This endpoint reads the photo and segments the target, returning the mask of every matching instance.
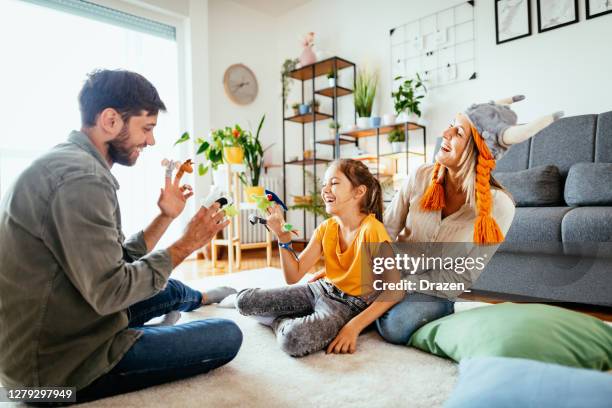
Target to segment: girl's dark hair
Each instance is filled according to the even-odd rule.
[[[166,108],[155,87],[143,76],[134,72],[123,70],[97,70],[90,73],[81,90],[78,97],[82,126],[91,127],[95,125],[97,115],[107,108],[114,108],[121,116],[126,123],[133,116],[140,116],[144,110],[148,116],[156,115],[160,110],[165,112]]]
[[[377,179],[361,161],[350,159],[337,159],[331,165],[337,167],[349,180],[354,188],[364,185],[367,189],[366,195],[362,200],[360,210],[367,214],[373,213],[378,221],[383,222],[383,195],[381,185]]]

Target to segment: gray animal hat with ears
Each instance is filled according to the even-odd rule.
[[[563,116],[564,112],[560,111],[544,116],[526,124],[517,125],[517,116],[515,112],[511,110],[509,105],[515,102],[525,99],[525,95],[516,95],[512,97],[486,103],[476,104],[471,105],[464,113],[468,118],[484,140],[495,160],[501,159],[509,149],[511,145],[519,143],[533,136],[538,132]]]

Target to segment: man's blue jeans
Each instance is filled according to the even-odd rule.
[[[166,288],[155,296],[133,305],[128,310],[129,326],[145,332],[111,371],[96,380],[87,387],[77,392],[77,402],[83,402],[128,392],[204,373],[230,362],[237,354],[242,342],[242,333],[236,324],[230,320],[213,318],[191,322],[174,326],[141,327],[149,320],[175,310],[187,312],[199,308],[202,300],[202,294],[175,280],[170,279]]]

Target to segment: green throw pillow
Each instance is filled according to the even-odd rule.
[[[409,341],[409,345],[437,355],[459,361],[465,358],[480,356],[494,356],[524,358],[569,366],[606,370],[612,369],[612,327],[591,316],[554,306],[538,304],[526,304],[504,303],[495,305],[482,307],[450,315],[426,324],[414,333]]]

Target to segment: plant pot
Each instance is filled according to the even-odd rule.
[[[333,87],[332,88],[336,86],[336,78],[328,78],[329,87]]]
[[[409,117],[407,113],[406,112],[403,112],[399,113],[396,119],[396,123],[403,123],[408,121],[409,119]]]
[[[313,150],[305,150],[303,155],[304,157],[304,159],[310,159],[312,158],[314,154],[313,155]]]
[[[294,117],[295,116],[296,116],[300,114],[299,107],[297,108],[293,108]]]
[[[229,147],[224,147],[223,151],[226,162],[230,164],[242,164],[244,157],[244,150],[239,146],[231,146]]]
[[[371,118],[370,116],[370,126],[374,128],[376,128],[380,126],[381,124],[381,117],[376,116],[372,116]]]
[[[385,126],[389,126],[395,124],[396,116],[393,114],[384,114],[382,120],[382,124]]]
[[[333,128],[329,128],[329,134],[331,138],[335,138],[336,134],[336,133],[338,129]]]
[[[408,122],[417,123],[418,123],[419,119],[419,117],[418,115],[414,113],[410,113],[408,116]]]
[[[309,106],[305,104],[300,104],[299,108],[299,114],[302,115],[307,114],[309,111]]]
[[[370,117],[358,117],[357,120],[357,124],[358,128],[365,129],[370,127]]]
[[[398,153],[402,151],[402,145],[405,143],[403,142],[392,142],[391,145],[393,154],[394,153]]]
[[[254,196],[263,196],[265,192],[263,187],[259,186],[250,186],[244,188],[244,194],[246,198],[246,201],[250,203],[254,203],[256,201],[251,197]]]

